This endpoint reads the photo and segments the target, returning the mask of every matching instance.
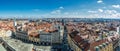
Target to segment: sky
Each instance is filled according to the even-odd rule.
[[[50,18],[54,17],[57,18],[59,17],[68,18],[66,17],[70,18],[68,17],[72,18],[76,17],[77,18],[120,18],[120,0],[0,0],[0,17],[19,17],[23,18],[32,17],[46,17]]]

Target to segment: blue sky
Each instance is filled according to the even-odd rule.
[[[120,16],[120,0],[0,0],[0,16],[7,17],[17,16],[22,17],[42,17],[40,16],[45,17],[70,17],[85,18],[83,17],[88,18],[96,18],[94,17],[101,18],[119,18]]]

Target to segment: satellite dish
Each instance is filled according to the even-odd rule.
[[[8,37],[12,35],[12,31],[11,30],[7,30],[9,31],[6,31],[6,36],[8,36]]]

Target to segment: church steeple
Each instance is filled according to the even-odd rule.
[[[16,19],[14,16],[14,28],[17,24]]]

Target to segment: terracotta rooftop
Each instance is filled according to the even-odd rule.
[[[89,45],[88,41],[86,41],[83,39],[78,35],[77,35],[73,38],[76,44],[77,45],[82,49],[85,51],[87,51],[89,49],[90,43]]]
[[[15,22],[11,21],[2,21],[1,20],[0,25],[1,23],[0,28],[4,28],[6,30],[10,30],[15,31],[15,30],[13,23]]]
[[[102,44],[103,43],[107,42],[106,39],[101,40],[97,41],[96,41],[92,43],[90,43],[90,49],[91,51],[95,51],[94,47]]]
[[[39,36],[38,32],[31,32],[29,35],[29,36],[34,37],[39,37]]]
[[[67,29],[68,33],[75,43],[77,45],[82,49],[84,49],[84,51],[87,51],[88,49],[92,51],[95,51],[94,47],[106,42],[109,42],[106,36],[106,39],[103,39],[96,41],[96,38],[97,40],[100,34],[101,33],[105,34],[102,32],[107,32],[103,30],[112,31],[116,31],[116,30],[115,26],[110,28],[111,27],[106,27],[108,26],[104,25],[104,23],[96,23],[92,24],[94,23],[90,24],[85,23],[81,22],[83,23],[77,23],[76,25],[72,23],[68,24],[67,25]],[[113,41],[117,38],[113,37],[109,39],[111,39],[111,41]],[[91,38],[92,37],[94,38]]]

